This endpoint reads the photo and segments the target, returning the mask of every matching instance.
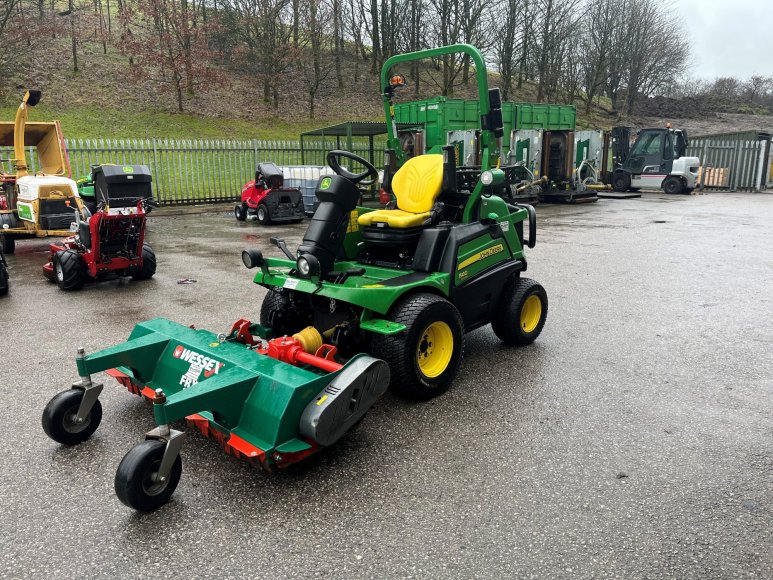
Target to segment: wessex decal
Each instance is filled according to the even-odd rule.
[[[183,347],[182,345],[178,345],[173,352],[173,357],[187,362],[191,365],[188,370],[181,378],[179,384],[186,388],[188,388],[198,383],[200,376],[203,370],[204,378],[208,378],[218,373],[225,364],[210,357]]]

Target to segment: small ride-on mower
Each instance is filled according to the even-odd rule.
[[[74,210],[76,222],[70,227],[76,234],[57,244],[51,244],[49,262],[43,266],[44,275],[65,291],[81,289],[87,280],[103,279],[109,276],[123,276],[130,275],[136,280],[145,280],[152,277],[156,270],[156,258],[151,246],[144,241],[146,224],[146,204],[151,203],[151,174],[145,165],[131,166],[103,165],[95,167],[93,171],[95,198],[93,216],[88,207]]]
[[[44,431],[57,442],[71,445],[86,440],[97,428],[103,415],[98,397],[103,387],[92,381],[91,374],[105,370],[132,392],[151,400],[157,427],[124,456],[116,474],[115,489],[120,500],[137,510],[152,510],[166,503],[181,477],[180,450],[183,434],[169,425],[184,418],[201,433],[217,440],[228,453],[269,470],[286,467],[337,441],[360,420],[390,384],[397,394],[424,400],[447,391],[460,366],[465,333],[491,323],[496,336],[509,345],[527,345],[535,340],[544,326],[548,305],[545,289],[520,275],[527,269],[523,248],[535,244],[535,211],[529,206],[510,205],[494,193],[506,179],[498,164],[503,128],[498,90],[488,91],[486,66],[479,51],[470,45],[456,45],[392,57],[385,62],[381,77],[390,140],[384,180],[397,201],[393,208],[376,211],[356,205],[361,195],[357,185],[378,172],[368,161],[346,151],[330,151],[328,161],[336,175],[321,177],[315,193],[320,202],[297,252],[291,253],[283,240],[271,239],[286,258],[265,257],[253,247],[241,254],[246,267],[258,269],[254,281],[268,290],[261,308],[259,325],[241,318],[228,331],[217,334],[161,319],[138,323],[127,342],[89,355],[79,348],[76,361],[80,380],[50,401],[42,416]],[[482,172],[471,193],[457,189],[455,163],[451,148],[403,161],[394,127],[392,96],[405,78],[388,74],[395,64],[460,52],[469,55],[475,66],[481,102]],[[528,239],[523,236],[525,220],[529,221]],[[340,164],[346,157],[351,171]],[[357,174],[355,163],[366,168]]]
[[[287,222],[296,223],[301,222],[304,216],[304,209],[301,190],[297,188],[284,188],[284,177],[282,172],[274,163],[260,163],[257,168],[254,180],[247,183],[242,189],[241,202],[234,206],[234,215],[238,221],[244,221],[249,218],[256,219],[262,225]]]

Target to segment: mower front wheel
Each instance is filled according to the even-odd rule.
[[[56,252],[53,259],[53,265],[56,276],[56,280],[60,289],[64,291],[78,290],[82,288],[86,279],[86,265],[81,255],[75,250],[68,249]]]
[[[262,225],[268,225],[272,223],[268,207],[262,203],[257,206],[257,221]]]
[[[546,290],[535,281],[527,278],[517,278],[509,283],[501,294],[495,317],[491,324],[496,336],[506,344],[518,346],[524,346],[532,343],[539,335],[544,326],[548,310],[548,300]]]
[[[242,203],[234,206],[234,215],[237,221],[245,221],[247,216],[247,208],[246,204]]]
[[[95,401],[90,411],[81,423],[77,422],[77,413],[84,395],[84,391],[80,389],[71,389],[55,395],[45,407],[42,417],[42,426],[45,433],[56,442],[66,445],[75,445],[85,441],[97,430],[102,418],[102,408],[99,399]]]
[[[146,280],[152,278],[156,271],[157,261],[156,263],[156,258],[153,248],[148,244],[144,243],[142,251],[142,267],[131,276],[135,280]]]
[[[294,301],[290,291],[283,289],[270,289],[262,301],[260,312],[260,325],[271,328],[273,337],[289,335],[299,332],[313,323],[313,313]]]
[[[390,389],[400,396],[413,399],[426,400],[439,395],[448,390],[460,366],[463,353],[464,330],[460,314],[453,304],[444,298],[431,294],[422,293],[410,296],[397,303],[390,312],[388,319],[406,326],[406,330],[394,335],[374,334],[371,351],[388,363],[391,373]]]
[[[163,441],[151,439],[142,442],[136,445],[124,456],[116,472],[114,485],[116,494],[120,501],[129,507],[139,511],[152,511],[166,504],[179,483],[182,472],[182,462],[179,453],[174,461],[170,474],[163,482],[158,479],[158,472],[167,445]]]

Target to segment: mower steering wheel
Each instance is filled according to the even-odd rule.
[[[363,158],[350,152],[341,150],[330,150],[327,156],[327,161],[329,166],[336,174],[349,180],[356,185],[369,186],[375,183],[378,178],[378,171],[370,162]],[[339,158],[346,158],[361,164],[366,167],[366,171],[356,174],[344,169],[339,162]],[[365,179],[371,175],[371,179]]]

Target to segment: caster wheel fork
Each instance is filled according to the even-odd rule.
[[[146,440],[136,445],[124,456],[116,472],[114,485],[116,494],[121,502],[133,509],[146,512],[155,510],[166,504],[175,490],[181,477],[182,467],[180,452],[185,435],[182,431],[175,430],[164,424],[157,427],[146,434]],[[166,399],[161,389],[157,389],[153,405],[164,404]]]
[[[96,430],[101,422],[102,414],[101,404],[98,399],[103,389],[103,383],[94,383],[89,374],[81,375],[81,380],[73,383],[72,388],[62,392],[53,397],[45,407],[42,417],[42,427],[46,434],[59,443],[67,445],[73,445],[81,443],[89,438]],[[77,349],[77,357],[79,362],[85,358],[85,351],[82,347]]]

